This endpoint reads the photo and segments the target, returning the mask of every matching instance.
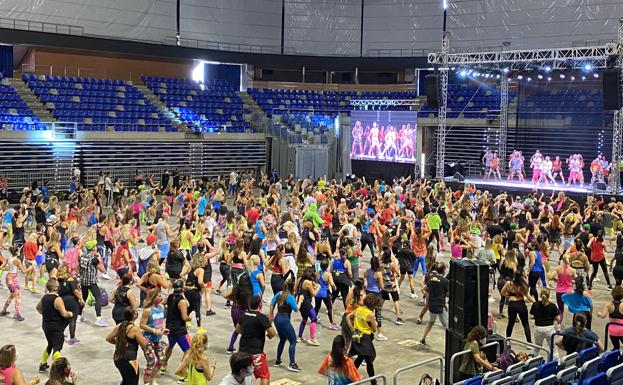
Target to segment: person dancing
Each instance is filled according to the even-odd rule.
[[[580,182],[580,187],[583,187],[583,182],[584,180],[582,172],[582,162],[581,162],[578,154],[573,154],[571,158],[567,160],[569,171],[569,177],[567,181],[567,187],[572,183]]]
[[[372,155],[380,156],[381,154],[381,146],[379,138],[379,129],[376,122],[374,122],[369,134],[369,140],[370,146],[368,150],[368,156],[374,156]]]
[[[556,156],[553,162],[552,163],[552,175],[554,182],[557,176],[559,175],[561,179],[563,184],[565,183],[565,180],[562,168],[562,162],[559,156]]]
[[[363,147],[362,143],[363,131],[360,121],[356,121],[354,126],[352,130],[353,141],[350,156],[352,157],[355,155],[363,155]],[[359,150],[359,152],[356,152],[357,147]]]
[[[490,177],[491,173],[493,173],[494,179],[497,180],[497,179],[501,180],[501,175],[499,169],[499,158],[497,154],[497,152],[493,152],[493,156],[491,159],[490,167],[488,171],[487,178],[488,180]]]
[[[522,172],[523,163],[519,154],[516,150],[511,155],[509,163],[509,174],[507,180],[513,180],[516,174],[520,181],[524,181],[524,178]]]
[[[530,165],[533,170],[532,178],[532,182],[538,184],[539,181],[541,177],[542,171],[542,166],[543,160],[542,155],[539,150],[536,150],[536,153],[531,157],[530,161]]]
[[[552,172],[553,164],[549,156],[546,156],[541,165],[541,173],[537,182],[537,184],[544,180],[546,184],[548,184],[550,180],[554,185],[557,185],[552,175]]]
[[[386,157],[386,158],[390,157],[390,156],[394,158],[398,155],[398,151],[396,143],[396,132],[393,126],[390,126],[388,130],[385,135],[385,148],[383,152],[382,157]],[[391,155],[389,154],[391,150]]]

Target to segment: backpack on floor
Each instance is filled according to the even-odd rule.
[[[516,355],[512,349],[509,345],[507,345],[504,350],[499,356],[497,360],[498,365],[501,370],[505,371],[510,366],[516,363],[517,362],[516,357]]]

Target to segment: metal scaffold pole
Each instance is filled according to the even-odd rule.
[[[613,128],[612,158],[611,162],[613,169],[610,175],[609,182],[609,186],[612,193],[618,193],[621,187],[620,172],[621,153],[623,137],[623,107],[618,110],[614,111]],[[617,37],[617,59],[616,66],[619,72],[623,71],[623,18],[619,18],[619,23]],[[623,95],[623,77],[620,77],[619,92]]]
[[[505,170],[507,162],[507,140],[508,118],[508,102],[509,80],[505,75],[502,79],[501,84],[500,92],[501,98],[500,108],[499,125],[500,123],[498,141],[499,139],[498,148],[498,154],[500,161],[500,169]]]
[[[436,179],[443,179],[445,170],[445,152],[446,128],[446,117],[448,97],[448,73],[449,33],[445,30],[442,36],[441,59],[441,67],[439,70],[440,94],[441,99],[440,101],[438,115],[438,126],[436,136],[437,144],[436,148],[437,152],[436,167]]]

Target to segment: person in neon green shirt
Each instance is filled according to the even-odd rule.
[[[437,211],[437,207],[432,207],[431,212],[425,217],[427,221],[428,226],[431,231],[431,236],[429,239],[429,244],[431,240],[432,242],[433,236],[436,240],[437,244],[437,250],[440,250],[440,235],[439,231],[441,227],[442,220]]]

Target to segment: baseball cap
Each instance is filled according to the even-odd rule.
[[[173,291],[176,292],[181,292],[184,287],[184,281],[181,279],[177,279],[173,284]]]
[[[97,243],[97,241],[96,240],[92,240],[85,243],[85,248],[89,251],[96,247]]]
[[[146,241],[147,245],[151,245],[155,243],[157,240],[157,236],[153,234],[149,234],[146,239]]]

